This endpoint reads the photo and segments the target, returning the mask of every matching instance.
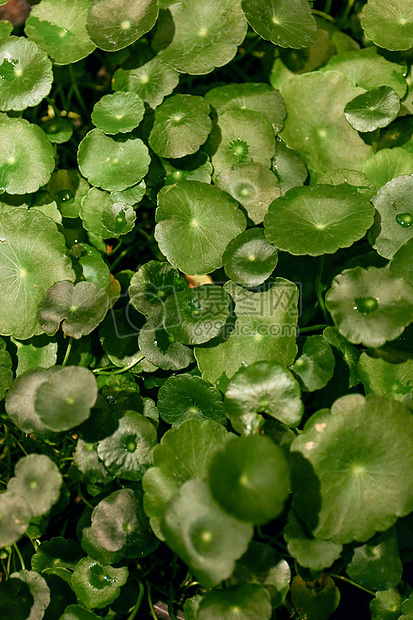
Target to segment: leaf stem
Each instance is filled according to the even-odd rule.
[[[336,579],[339,579],[348,583],[373,596],[375,596],[375,592],[366,588],[362,586],[343,576],[336,574],[328,572],[329,573],[324,573],[324,574]]]
[[[323,254],[320,261],[319,271],[315,281],[315,289],[319,305],[323,315],[325,321],[329,326],[330,322],[323,296],[323,289],[322,278],[325,258]]]
[[[74,73],[72,64],[69,64],[69,70],[73,89],[81,109],[84,114],[85,114],[86,118],[89,116],[89,113],[79,89],[76,78]]]
[[[342,26],[347,19],[349,14],[351,11],[353,7],[355,0],[348,0],[347,4],[342,17],[340,19],[340,27]]]
[[[326,14],[330,14],[332,6],[332,0],[326,0],[324,10]]]
[[[139,583],[139,593],[137,601],[131,613],[128,617],[127,620],[133,620],[136,616],[140,608],[143,599],[144,593],[144,586],[141,580]]]
[[[62,362],[62,366],[63,368],[66,364],[69,358],[72,347],[73,341],[73,337],[70,337],[63,361]]]
[[[81,499],[85,504],[87,506],[93,510],[94,508],[94,506],[87,500],[86,499],[83,494],[80,487],[80,482],[78,485],[78,494]]]
[[[154,620],[158,620],[154,608],[152,600],[151,592],[151,588],[150,583],[147,579],[145,582],[146,583],[147,591],[147,596],[150,609],[152,617]]]
[[[316,9],[312,9],[312,13],[316,15],[320,16],[329,21],[335,23],[335,19],[330,15],[326,12],[320,11]]]
[[[124,373],[125,372],[126,372],[138,364],[143,358],[144,360],[144,356],[142,353],[141,356],[134,360],[133,362],[126,366],[112,373],[111,374],[115,375]]]
[[[20,563],[23,570],[26,570],[26,568],[24,560],[20,551],[16,543],[13,543],[13,547],[15,550],[19,558]]]
[[[302,333],[308,333],[308,332],[324,330],[326,328],[330,326],[329,324],[317,324],[319,325],[307,326],[302,328],[298,326],[298,334],[296,335],[300,335]]]

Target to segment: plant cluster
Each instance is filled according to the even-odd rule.
[[[413,74],[413,16],[411,0],[40,0],[34,4],[23,29],[0,21],[0,395],[1,440],[0,547],[0,617],[16,620],[129,620],[169,615],[170,620],[242,620],[413,619]]]

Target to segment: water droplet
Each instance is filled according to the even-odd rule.
[[[377,310],[378,306],[378,300],[373,297],[362,297],[360,298],[356,298],[354,303],[355,303],[354,309],[358,310],[361,314],[368,314]]]
[[[57,192],[58,203],[71,204],[74,200],[74,195],[71,190],[61,190]]]
[[[401,227],[406,228],[410,227],[413,223],[413,215],[410,213],[403,213],[401,214],[397,214],[396,217],[396,221]]]

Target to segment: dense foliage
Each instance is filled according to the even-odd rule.
[[[0,617],[16,620],[129,620],[153,617],[193,620],[242,620],[413,619],[413,73],[413,14],[411,0],[39,0],[22,28],[0,21],[0,398],[1,435],[0,552]]]

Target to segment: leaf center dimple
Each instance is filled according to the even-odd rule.
[[[378,300],[373,297],[362,297],[360,298],[356,298],[354,303],[355,303],[354,309],[358,310],[361,314],[368,314],[377,310],[378,306]]]
[[[396,221],[401,227],[406,228],[410,227],[413,223],[413,215],[410,213],[405,212],[407,213],[397,214],[396,217]]]

